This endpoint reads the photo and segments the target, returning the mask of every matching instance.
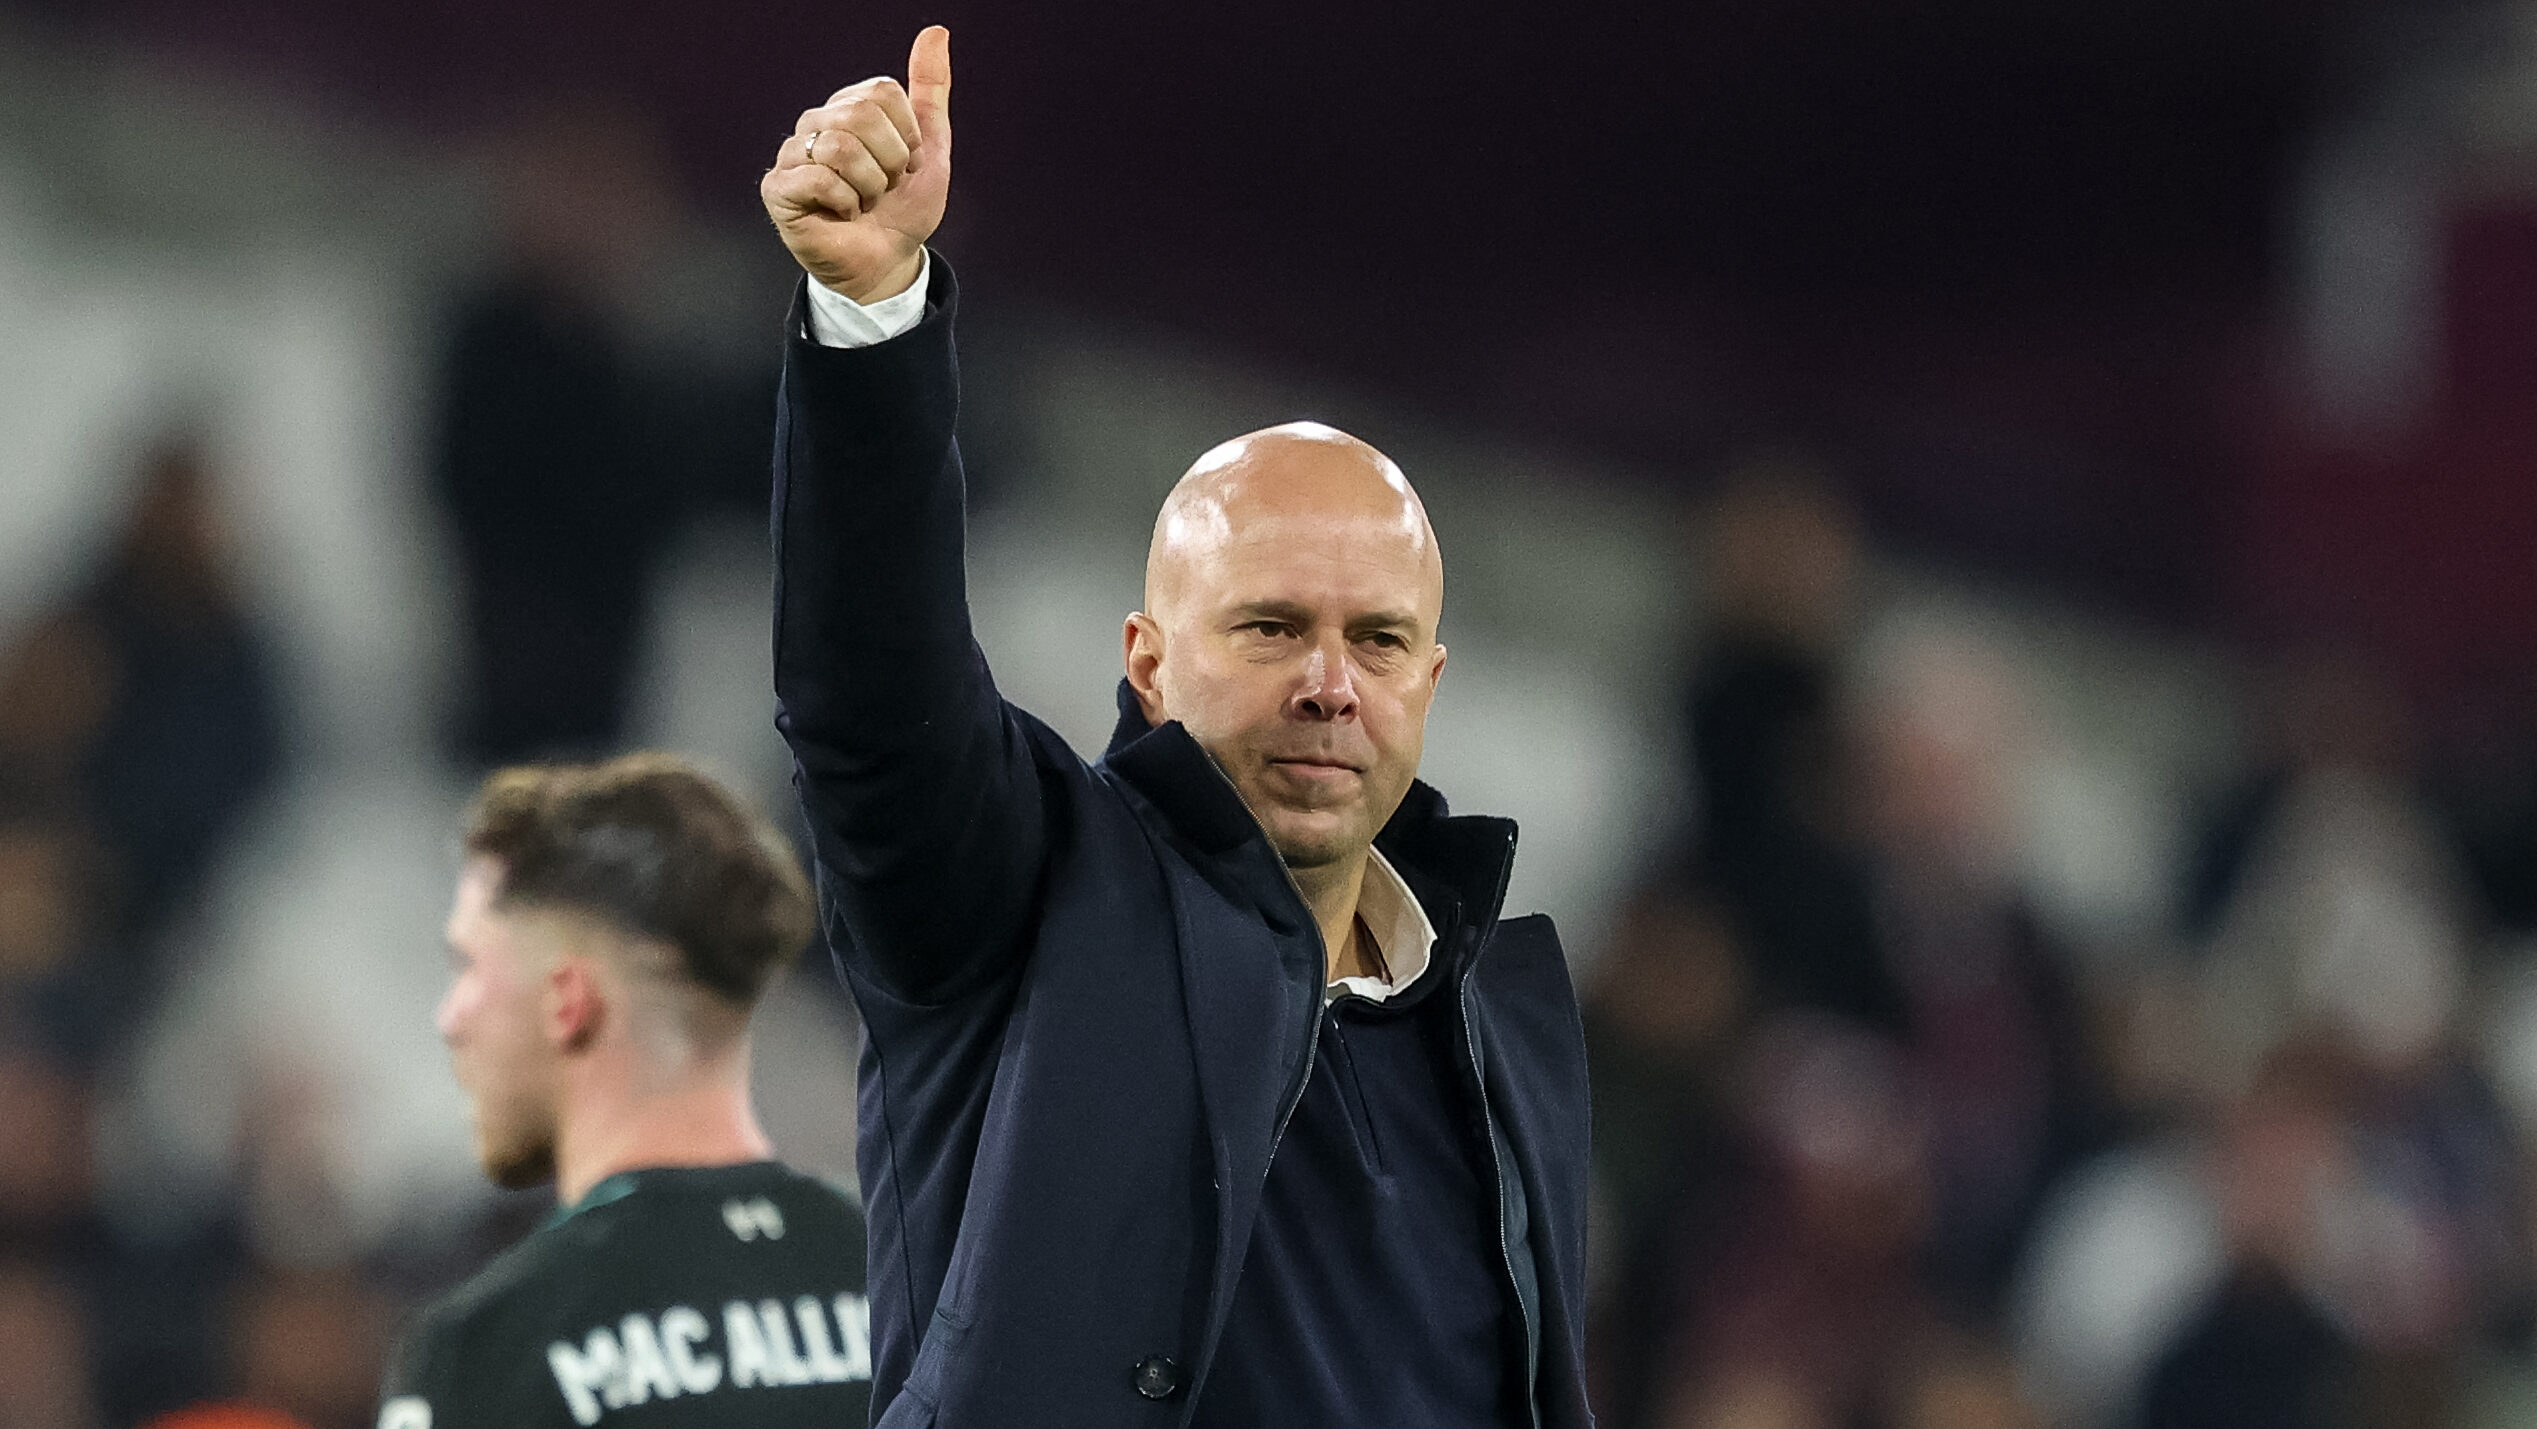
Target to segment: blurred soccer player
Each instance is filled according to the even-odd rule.
[[[596,765],[516,768],[493,775],[478,795],[465,836],[466,859],[446,931],[455,973],[437,1020],[471,1107],[478,1151],[488,1176],[508,1188],[555,1181],[560,1209],[542,1228],[414,1320],[387,1379],[379,1429],[594,1425],[640,1408],[634,1422],[659,1425],[838,1426],[866,1421],[870,1379],[862,1217],[841,1193],[775,1162],[748,1096],[750,1010],[810,934],[812,902],[796,860],[771,829],[710,780],[664,755],[635,755]]]

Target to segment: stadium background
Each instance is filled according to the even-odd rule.
[[[1092,748],[1154,500],[1193,453],[1234,430],[1309,414],[1378,441],[1422,484],[1452,558],[1448,678],[1428,774],[1461,804],[1523,821],[1516,904],[1557,914],[1575,952],[1598,1076],[1595,1370],[1605,1423],[1641,1427],[2537,1423],[2537,103],[2537,5],[2378,0],[2132,0],[2112,5],[1725,0],[1704,7],[954,6],[240,0],[8,0],[0,24],[0,1425],[119,1426],[211,1399],[359,1426],[395,1315],[531,1223],[540,1202],[481,1188],[431,1024],[456,813],[484,760],[579,743],[680,747],[785,807],[765,669],[764,443],[785,271],[751,186],[794,112],[839,82],[897,67],[919,22],[956,27],[960,177],[942,247],[963,270],[980,631],[1010,692]],[[847,1174],[851,1020],[815,967],[769,1010],[760,1079],[787,1154]]]

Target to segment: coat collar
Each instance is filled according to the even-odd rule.
[[[1499,917],[1514,854],[1517,827],[1510,819],[1452,815],[1444,795],[1423,781],[1415,781],[1375,841],[1418,897],[1444,940],[1451,943],[1458,927],[1489,929]],[[1274,860],[1261,826],[1214,761],[1177,720],[1151,727],[1127,680],[1120,680],[1117,695],[1119,718],[1102,762],[1128,782],[1159,811],[1179,836],[1210,857],[1227,858],[1254,844],[1258,854]]]

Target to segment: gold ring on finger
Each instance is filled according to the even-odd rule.
[[[812,131],[805,139],[805,162],[817,164],[815,153],[816,144],[825,131]]]

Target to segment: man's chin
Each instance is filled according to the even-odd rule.
[[[554,1176],[554,1158],[552,1145],[480,1148],[480,1161],[485,1174],[496,1185],[507,1190],[529,1189],[550,1182]]]
[[[1290,869],[1301,871],[1336,865],[1363,854],[1369,841],[1356,821],[1324,815],[1289,814],[1266,825],[1271,845]]]

